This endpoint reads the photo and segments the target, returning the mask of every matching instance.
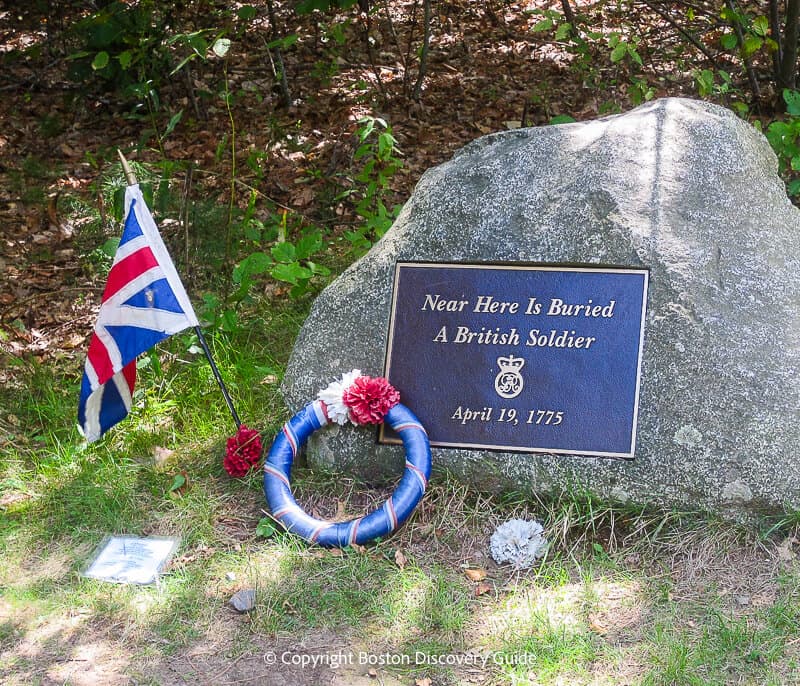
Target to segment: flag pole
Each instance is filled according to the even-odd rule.
[[[137,184],[137,180],[127,160],[119,148],[118,153],[121,163],[126,179],[128,185],[133,186]]]
[[[211,353],[200,326],[198,324],[194,329],[204,353],[211,367],[215,379],[223,395],[225,402],[238,430],[241,426],[241,421],[236,411],[229,393]],[[137,180],[127,160],[119,148],[118,153],[128,186],[133,186],[137,184]]]
[[[206,357],[210,364],[214,376],[222,393],[230,413],[235,423],[238,430],[241,426],[241,421],[235,409],[231,398],[219,371],[211,355],[210,350],[204,337],[200,326],[198,324],[194,329]]]

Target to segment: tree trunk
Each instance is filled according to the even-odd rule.
[[[796,85],[796,67],[798,43],[798,30],[800,26],[800,0],[787,0],[782,58],[781,62],[780,77],[778,85],[782,88],[794,89]]]
[[[565,19],[572,27],[575,31],[575,16],[571,6],[569,3],[569,0],[561,0],[562,10],[564,14]]]
[[[427,61],[430,43],[431,21],[431,0],[423,0],[424,20],[424,28],[423,41],[420,54],[418,75],[413,92],[413,99],[418,102],[421,98],[422,88],[427,69]]]

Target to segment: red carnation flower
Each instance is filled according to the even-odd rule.
[[[243,477],[261,459],[262,445],[259,432],[244,425],[240,425],[236,435],[228,438],[223,465],[226,471],[233,477]]]
[[[350,410],[352,420],[357,424],[378,424],[382,423],[387,412],[400,401],[399,392],[383,377],[359,376],[343,393],[343,402]]]

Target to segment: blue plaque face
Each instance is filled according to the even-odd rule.
[[[628,269],[397,263],[385,374],[400,392],[402,401],[418,416],[428,432],[432,446],[573,454],[631,458],[634,454],[648,271]],[[382,429],[381,442],[394,442],[394,438]]]

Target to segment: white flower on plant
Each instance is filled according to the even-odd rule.
[[[548,545],[543,533],[543,527],[539,522],[518,519],[514,519],[501,524],[492,535],[490,541],[490,552],[493,559],[499,564],[509,562],[517,568],[530,568],[536,560],[544,555]]]
[[[327,414],[331,422],[343,425],[350,419],[349,408],[344,404],[343,397],[344,393],[361,374],[361,370],[355,369],[350,372],[343,374],[341,380],[332,382],[323,390],[318,393],[318,399],[325,403],[327,410]]]

